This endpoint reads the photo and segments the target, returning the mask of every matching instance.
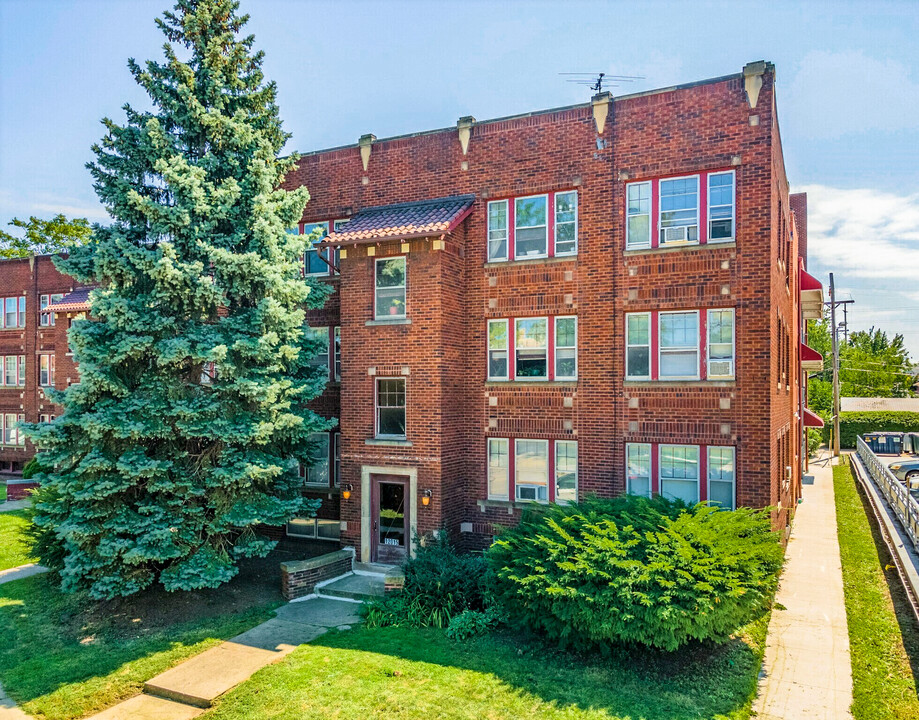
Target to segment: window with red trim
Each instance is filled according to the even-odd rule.
[[[693,309],[669,311],[653,311],[625,314],[626,380],[670,380],[733,379],[735,375],[735,312],[733,308],[719,308],[704,310]]]
[[[546,316],[531,318],[494,319],[488,321],[487,344],[487,367],[488,379],[498,381],[511,379],[524,381],[545,380],[572,381],[577,379],[577,316]]]
[[[627,183],[625,191],[626,211],[626,250],[633,250],[734,241],[736,234],[735,170],[717,170],[687,176],[660,178]]]
[[[576,190],[549,193],[490,201],[487,206],[487,258],[489,262],[503,262],[511,259],[518,260],[577,255],[578,248],[578,195]]]
[[[669,498],[682,500],[691,505],[703,500],[729,510],[736,508],[736,476],[735,469],[736,449],[731,446],[712,446],[685,444],[648,443],[625,443],[626,474],[626,492],[647,497],[659,494]]]
[[[490,500],[508,501],[513,498],[518,501],[567,503],[577,501],[578,469],[577,441],[516,438],[487,438],[487,495]]]

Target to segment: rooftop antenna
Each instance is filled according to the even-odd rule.
[[[644,76],[611,75],[604,72],[580,73],[570,72],[558,73],[563,76],[568,76],[565,81],[589,87],[596,94],[603,93],[604,86],[613,87],[618,87],[622,83],[632,82],[636,80],[644,79]]]

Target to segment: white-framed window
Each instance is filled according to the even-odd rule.
[[[542,258],[548,256],[548,195],[515,198],[515,238],[514,242],[516,259]]]
[[[378,378],[376,382],[376,436],[381,438],[406,439],[406,382],[404,378]]]
[[[508,320],[488,320],[488,380],[506,380],[510,377],[508,363],[509,359],[508,346],[509,342],[508,327]]]
[[[577,502],[578,458],[577,441],[557,440],[555,444],[555,501],[558,503]]]
[[[3,366],[3,385],[9,387],[18,386],[18,356],[10,355],[9,356],[5,356]]]
[[[375,319],[400,318],[406,317],[406,259],[403,255],[398,257],[378,258],[375,262]]]
[[[647,497],[651,497],[652,492],[651,475],[651,445],[646,443],[627,443],[625,447],[626,451],[626,476],[627,480],[626,491],[631,494]]]
[[[651,247],[651,197],[652,187],[650,182],[631,183],[626,186],[627,200],[627,238],[626,245],[627,249],[642,249]]]
[[[488,219],[487,224],[488,241],[487,246],[487,258],[489,262],[508,261],[508,200],[499,200],[489,202],[487,206]]]
[[[335,382],[340,382],[341,378],[341,330],[340,326],[335,326],[333,329],[333,358],[334,372],[333,377]]]
[[[325,432],[311,434],[310,438],[315,448],[315,456],[312,463],[306,467],[305,478],[306,485],[317,485],[325,487],[329,487],[330,483],[330,433]]]
[[[316,518],[292,518],[286,525],[286,534],[291,537],[304,538],[332,541],[338,541],[340,537],[340,528],[341,524],[339,520]]]
[[[0,328],[12,329],[25,327],[25,308],[26,300],[24,296],[10,297],[0,298],[0,308],[2,308],[2,315],[0,315]]]
[[[659,379],[699,379],[699,346],[700,342],[699,325],[699,311],[660,312],[658,317],[659,325]]]
[[[5,413],[2,417],[3,421],[2,432],[2,444],[10,446],[24,445],[25,439],[24,433],[21,433],[18,428],[18,423],[24,419],[24,415],[13,413]]]
[[[338,274],[340,266],[340,247],[336,246],[333,250],[333,258],[334,269],[333,267],[334,274]],[[343,229],[346,224],[350,222],[350,218],[333,220],[333,231],[337,232]]]
[[[56,322],[55,312],[44,312],[47,307],[63,298],[63,293],[49,294],[40,295],[40,309],[39,324],[42,326],[54,326]]]
[[[708,174],[708,242],[714,243],[732,241],[735,237],[735,171],[727,171]]]
[[[329,235],[329,222],[316,222],[304,224],[302,234],[311,236],[310,244],[305,251],[304,268],[305,275],[310,276],[330,275],[329,256],[329,249],[325,248],[317,252],[315,247]]]
[[[26,356],[21,354],[18,358],[18,384],[20,387],[24,387],[26,383],[26,364],[25,362]]]
[[[693,505],[699,502],[699,447],[691,445],[660,444],[659,449],[659,480],[660,494],[668,498],[681,500],[689,505]]]
[[[52,414],[40,414],[39,418],[41,423],[49,423],[55,420],[56,416]]]
[[[577,378],[577,318],[573,316],[554,317],[554,374],[556,380],[573,380]]]
[[[515,379],[520,380],[548,380],[548,318],[519,318],[515,320]]]
[[[679,244],[699,243],[699,176],[685,177],[664,179],[659,181],[659,246]]]
[[[735,509],[736,502],[735,495],[735,447],[727,447],[709,446],[707,450],[707,465],[708,487],[707,497],[710,503],[731,510]]]
[[[333,458],[333,483],[335,487],[339,487],[341,482],[341,467],[340,432],[332,432]]]
[[[712,379],[725,378],[733,378],[735,374],[735,315],[733,309],[709,309],[707,313],[707,377]]]
[[[651,379],[651,313],[630,313],[626,315],[626,378],[631,379]]]
[[[53,387],[55,383],[55,356],[52,354],[39,354],[39,384],[43,387]]]
[[[554,210],[555,214],[554,233],[554,252],[555,256],[573,255],[577,254],[578,246],[578,196],[576,191],[558,192],[554,197]]]
[[[549,445],[548,440],[538,440],[516,439],[515,444],[515,488],[517,500],[544,502],[548,502],[549,461]]]
[[[487,438],[488,485],[488,498],[496,500],[509,500],[509,440],[505,438]]]
[[[330,331],[328,326],[318,326],[306,328],[313,343],[315,343],[315,351],[310,360],[310,365],[317,368],[324,368],[327,374],[329,373],[330,345]]]

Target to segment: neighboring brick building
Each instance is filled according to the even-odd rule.
[[[64,388],[76,378],[76,371],[68,350],[66,334],[71,316],[41,311],[74,289],[75,280],[57,271],[50,255],[0,260],[0,302],[3,306],[0,321],[0,356],[3,367],[0,373],[0,483],[6,477],[10,499],[21,498],[27,488],[35,486],[21,481],[21,471],[24,464],[35,452],[18,430],[18,421],[36,422],[57,416],[61,409],[46,398],[44,390],[50,387]]]
[[[797,240],[806,233],[806,203],[800,195],[791,206],[775,110],[773,67],[753,62],[736,75],[617,98],[599,94],[591,103],[483,122],[466,117],[450,128],[379,140],[368,134],[355,145],[305,154],[285,184],[308,187],[312,196],[298,231],[326,238],[305,261],[305,271],[331,283],[336,291],[322,310],[309,312],[308,322],[328,343],[329,386],[314,406],[323,416],[340,418],[339,430],[321,438],[327,459],[303,472],[307,494],[324,499],[317,519],[291,521],[287,533],[354,545],[359,560],[396,561],[408,551],[414,536],[447,527],[469,548],[485,546],[500,526],[514,523],[528,503],[570,500],[591,493],[654,492],[739,506],[775,506],[775,525],[783,528],[800,493],[804,424],[818,422],[803,408],[807,371],[817,362],[804,346],[803,317],[818,317],[823,304],[820,284],[806,273]]]

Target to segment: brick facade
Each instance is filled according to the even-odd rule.
[[[341,455],[341,483],[353,489],[350,499],[341,501],[342,540],[369,560],[365,467],[417,469],[415,504],[419,534],[445,527],[461,534],[469,547],[486,545],[497,526],[515,522],[525,504],[487,500],[486,437],[578,441],[578,492],[614,495],[625,491],[625,443],[685,443],[736,448],[736,504],[776,507],[775,525],[784,526],[800,492],[802,454],[800,416],[803,379],[798,360],[801,325],[797,302],[797,243],[775,111],[772,67],[766,64],[755,108],[746,92],[744,74],[613,100],[601,134],[590,104],[473,124],[466,154],[455,128],[372,142],[365,170],[359,145],[306,154],[286,181],[289,187],[305,185],[312,194],[303,222],[344,218],[370,207],[472,193],[476,200],[471,214],[438,250],[436,239],[390,242],[346,247],[337,282],[341,315],[321,321],[340,325],[343,366],[341,385],[330,389],[340,400]],[[626,251],[626,185],[631,182],[723,170],[733,171],[736,179],[736,237],[734,242]],[[736,369],[732,380],[632,381],[625,380],[625,312],[734,308]],[[486,366],[487,319],[576,314],[578,321],[578,380],[573,382],[488,382]],[[486,263],[488,200],[572,189],[579,195],[577,256]],[[407,257],[407,315],[412,324],[373,325],[374,259],[396,255]],[[407,443],[380,445],[374,441],[374,377],[405,376],[407,392]],[[432,494],[429,506],[419,504],[426,489]]]
[[[58,415],[61,409],[49,401],[39,380],[40,354],[54,355],[54,385],[61,390],[76,378],[76,369],[68,350],[66,334],[69,324],[69,317],[56,317],[54,325],[41,323],[40,302],[41,295],[66,294],[77,285],[73,279],[58,272],[50,256],[37,256],[29,258],[0,260],[0,298],[16,297],[25,299],[25,327],[5,327],[0,330],[0,356],[24,356],[25,382],[22,386],[0,384],[0,415],[14,414],[29,422],[38,422],[42,415]],[[30,443],[7,443],[5,437],[0,440],[0,482],[4,476],[18,478],[23,465],[35,452]],[[18,483],[9,487],[10,498],[21,497],[31,485]]]
[[[336,289],[325,308],[307,313],[311,326],[341,327],[341,374],[312,405],[322,415],[340,419],[340,476],[325,489],[310,487],[306,493],[324,500],[318,517],[341,522],[341,545],[355,547],[359,561],[376,560],[370,492],[378,476],[405,478],[410,531],[421,535],[447,528],[469,548],[485,546],[500,527],[516,522],[526,502],[489,499],[486,441],[490,438],[577,441],[577,493],[612,496],[626,491],[626,444],[690,444],[699,447],[702,469],[707,446],[734,448],[736,505],[775,508],[774,523],[783,528],[800,494],[804,376],[798,364],[802,324],[798,302],[799,226],[806,238],[806,201],[798,198],[791,207],[776,116],[773,66],[753,63],[741,73],[685,86],[485,122],[462,118],[457,127],[382,140],[366,135],[359,144],[304,155],[286,180],[287,187],[306,186],[312,193],[302,223],[347,219],[367,208],[440,198],[473,195],[472,211],[447,235],[343,245],[337,274],[325,278]],[[707,229],[699,223],[702,243],[670,247],[626,249],[627,186],[633,183],[709,172],[733,172],[735,233],[731,242],[705,242]],[[735,344],[733,379],[706,379],[704,361],[697,380],[626,380],[626,314],[695,310],[704,329],[707,309],[734,310]],[[575,190],[578,204],[576,255],[488,263],[487,218],[489,200]],[[577,316],[577,380],[566,381],[488,381],[487,320],[533,317]],[[374,321],[374,269],[377,258],[406,257],[406,319],[398,322]],[[375,381],[384,376],[406,380],[406,439],[379,439],[375,429]],[[15,342],[23,343],[37,324],[35,278],[22,269],[22,291],[29,294],[29,324]],[[58,354],[57,384],[74,375],[61,337],[40,340]],[[38,391],[10,398],[33,420],[41,405]],[[27,450],[0,451],[0,457],[25,457]],[[73,283],[58,275],[53,278],[65,292]],[[706,497],[704,475],[698,482],[700,500]],[[659,489],[655,459],[653,487]]]

